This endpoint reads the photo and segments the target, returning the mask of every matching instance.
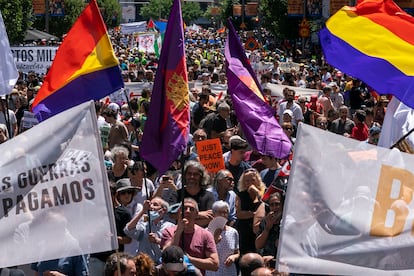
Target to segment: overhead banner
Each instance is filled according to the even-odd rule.
[[[414,257],[411,250],[414,246],[413,225],[414,156],[394,150],[378,147],[338,135],[304,124],[300,124],[295,145],[295,154],[289,180],[278,249],[277,267],[280,272],[315,274],[344,275],[414,275]]]
[[[96,119],[93,102],[88,102],[62,112],[0,145],[1,156],[0,163],[0,268],[71,256],[112,250],[117,248],[116,230],[110,193]]]
[[[126,23],[120,24],[122,34],[129,34],[142,32],[146,32],[147,26],[146,21],[139,21],[141,22],[136,22]]]
[[[11,47],[12,54],[16,64],[17,69],[25,73],[32,71],[39,74],[46,74],[47,70],[51,65],[55,57],[58,47],[30,47],[23,46],[25,47]]]

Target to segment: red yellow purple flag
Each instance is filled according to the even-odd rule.
[[[230,20],[228,22],[228,34],[225,47],[226,69],[228,84],[228,90],[233,102],[233,107],[239,119],[240,124],[248,142],[253,148],[262,154],[282,159],[289,155],[291,147],[291,142],[282,129],[274,116],[275,111],[271,107],[265,100],[260,89],[260,85],[254,72],[246,56],[237,34]]]
[[[59,48],[52,65],[41,88],[36,96],[32,106],[32,110],[40,120],[44,120],[54,115],[79,104],[91,100],[98,100],[120,89],[124,86],[118,62],[114,54],[112,46],[107,33],[106,28],[97,5],[96,0],[91,0],[89,4],[81,14],[70,30]]]
[[[174,0],[168,21],[167,28],[165,33],[164,42],[155,78],[153,91],[149,109],[148,119],[145,125],[142,143],[140,149],[141,157],[152,164],[161,173],[165,172],[184,150],[188,142],[189,132],[190,113],[189,102],[188,79],[186,66],[184,36],[183,25],[180,0]]]
[[[414,18],[399,7],[391,0],[359,0],[355,7],[345,6],[326,21],[326,28],[322,29],[319,34],[321,45],[327,62],[344,72],[365,82],[379,93],[384,94],[392,94],[407,105],[414,109],[414,96],[412,92],[414,87],[414,61],[411,56],[414,50]]]

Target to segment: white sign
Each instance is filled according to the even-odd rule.
[[[147,53],[154,53],[155,51],[154,47],[155,39],[155,35],[153,34],[139,34],[138,37],[138,50]]]
[[[55,57],[58,47],[36,47],[27,46],[23,47],[10,47],[18,70],[28,74],[29,71],[33,71],[39,74],[46,74],[47,70],[51,65]]]
[[[414,275],[414,256],[411,251],[414,246],[413,224],[414,218],[414,205],[413,201],[414,187],[414,156],[400,152],[379,147],[331,133],[305,124],[300,124],[295,145],[295,153],[289,181],[278,250],[278,270],[294,273],[341,275]]]
[[[0,145],[1,156],[0,163],[0,268],[71,256],[112,250],[117,248],[116,230],[108,180],[105,169],[93,101],[75,107],[54,116]]]

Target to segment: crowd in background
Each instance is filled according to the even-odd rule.
[[[32,268],[40,273],[54,270],[70,275],[114,275],[120,261],[123,275],[244,275],[276,275],[275,267],[283,207],[288,176],[280,173],[294,156],[294,146],[290,158],[282,160],[260,154],[250,147],[243,134],[228,94],[220,98],[212,92],[210,85],[215,83],[226,84],[224,52],[225,34],[210,30],[186,32],[186,53],[189,81],[201,84],[189,89],[191,105],[191,136],[184,157],[186,161],[176,160],[165,174],[159,175],[153,166],[140,158],[140,144],[148,116],[152,90],[148,87],[142,91],[140,96],[129,99],[129,103],[104,101],[96,102],[97,120],[100,131],[116,221],[119,252],[103,252],[86,256],[65,258],[65,262],[72,265],[71,271],[62,271],[61,260],[33,263]],[[322,55],[306,56],[287,43],[277,45],[260,35],[263,47],[246,53],[259,56],[259,62],[271,64],[258,78],[270,104],[273,91],[269,83],[287,85],[280,99],[273,106],[277,120],[294,145],[297,127],[301,123],[307,124],[370,144],[377,144],[389,99],[385,96],[379,96],[359,80],[345,74],[323,62]],[[25,111],[29,111],[34,98],[42,83],[42,76],[33,72],[21,75],[15,87],[9,96],[0,100],[0,144],[26,130],[22,120]],[[111,36],[116,56],[119,60],[125,82],[140,82],[153,83],[158,63],[156,54],[139,52],[132,36],[126,36],[112,31]],[[217,173],[209,173],[200,163],[195,142],[218,137],[221,142],[225,167]],[[282,70],[279,65],[287,61],[296,62],[300,65],[296,69]],[[295,87],[314,89],[315,93],[310,96],[302,96],[295,91]],[[275,193],[266,193],[270,187],[276,187]],[[246,39],[249,34],[243,33],[242,38]]]

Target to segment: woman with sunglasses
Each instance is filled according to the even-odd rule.
[[[242,255],[249,252],[256,252],[255,241],[256,235],[252,228],[254,228],[253,221],[254,216],[258,208],[261,204],[261,197],[263,196],[266,186],[262,181],[259,172],[255,169],[251,168],[246,170],[242,175],[239,181],[238,186],[239,193],[238,194],[236,200],[237,227],[240,237],[240,252]]]

